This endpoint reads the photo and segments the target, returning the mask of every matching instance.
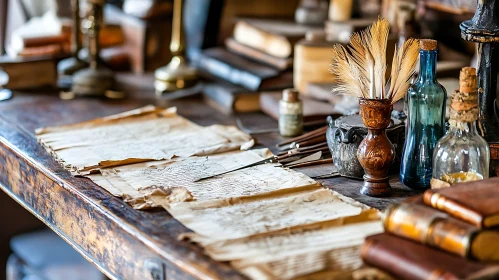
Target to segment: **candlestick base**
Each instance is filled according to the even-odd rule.
[[[104,97],[112,99],[118,99],[126,97],[123,92],[115,90],[115,78],[113,73],[111,70],[104,68],[86,68],[75,73],[73,77],[73,84],[70,92],[62,92],[59,96],[63,99],[72,99],[79,96],[92,97]]]
[[[166,93],[176,91],[176,90],[188,88],[193,86],[198,82],[197,73],[196,69],[192,67],[187,63],[183,57],[179,56],[174,56],[168,65],[158,68],[155,72],[155,76],[156,80],[154,84],[157,93]]]

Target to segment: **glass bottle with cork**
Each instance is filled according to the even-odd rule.
[[[400,179],[404,185],[413,188],[429,188],[432,177],[432,168],[433,152],[438,140],[444,135],[445,123],[446,92],[443,86],[439,84],[436,78],[436,66],[438,50],[437,47],[437,41],[423,38],[420,42],[420,65],[419,76],[415,83],[410,87],[407,94],[408,106],[407,130],[401,162]]]
[[[279,131],[282,136],[290,137],[297,136],[303,133],[303,105],[299,97],[299,92],[295,89],[285,89],[283,92],[282,98],[279,103]]]
[[[445,136],[439,140],[434,152],[433,169],[433,177],[451,185],[455,183],[478,180],[488,178],[489,172],[490,153],[488,145],[484,138],[480,136],[476,128],[476,123],[479,111],[478,106],[478,94],[476,69],[471,67],[464,67],[460,73],[459,89],[452,93],[450,110],[449,130]]]

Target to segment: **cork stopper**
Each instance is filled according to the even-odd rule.
[[[282,99],[287,102],[295,102],[299,101],[299,93],[297,89],[291,88],[289,89],[287,89],[283,90],[283,94]]]
[[[477,80],[476,69],[471,67],[464,67],[460,72],[459,89],[454,92],[451,97],[450,119],[449,123],[453,126],[457,125],[461,122],[472,122],[476,121],[478,114],[478,99]]]
[[[419,42],[419,48],[422,50],[428,51],[432,51],[437,49],[437,42],[436,40],[428,39],[421,39]]]
[[[460,70],[459,84],[459,91],[465,93],[469,93],[477,91],[477,78],[476,69],[472,67],[465,67]]]

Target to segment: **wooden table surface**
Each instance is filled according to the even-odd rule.
[[[220,124],[235,124],[235,117],[225,115],[206,105],[198,95],[176,100],[157,99],[154,94],[151,75],[135,76],[127,74],[118,78],[130,96],[123,100],[110,100],[83,98],[72,100],[60,100],[56,91],[15,92],[14,98],[0,103],[0,186],[7,194],[41,220],[108,276],[113,279],[245,279],[228,264],[214,261],[204,254],[199,246],[177,239],[178,235],[188,230],[165,211],[141,211],[133,209],[119,198],[115,198],[88,179],[73,177],[61,166],[37,143],[34,132],[36,128],[74,123],[129,110],[149,104],[154,104],[162,107],[177,106],[179,114],[201,125]],[[393,198],[372,198],[358,194],[362,182],[344,178],[335,178],[320,180],[325,186],[373,207],[381,209],[416,193],[404,187],[394,176],[392,180]],[[276,133],[254,135],[259,143],[272,147],[283,138]],[[242,119],[249,119],[254,123],[265,123],[270,126],[276,125],[275,121],[260,113],[238,115]],[[300,170],[310,175],[326,174],[331,169],[329,165]],[[9,221],[2,221],[6,227]]]

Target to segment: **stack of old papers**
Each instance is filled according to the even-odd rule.
[[[344,196],[324,188],[314,180],[298,172],[283,168],[278,164],[264,164],[240,170],[197,182],[199,178],[229,170],[265,159],[273,155],[266,149],[248,150],[253,144],[251,137],[234,127],[217,125],[201,127],[176,114],[175,108],[163,109],[150,106],[108,117],[72,125],[37,129],[37,138],[46,149],[73,174],[88,177],[115,196],[121,197],[136,209],[162,207],[192,231],[181,236],[204,247],[207,254],[216,260],[229,262],[237,269],[253,279],[290,279],[320,271],[328,271],[336,276],[348,279],[350,272],[362,266],[359,251],[365,237],[383,231],[377,211]]]
[[[72,125],[38,129],[36,133],[39,141],[50,153],[70,170],[76,174],[84,175],[105,167],[118,166],[132,163],[156,160],[170,159],[174,157],[187,157],[195,155],[207,155],[237,149],[244,149],[252,146],[251,137],[240,131],[235,127],[215,125],[207,127],[201,127],[176,114],[176,108],[160,109],[153,106],[148,106],[140,109]]]

